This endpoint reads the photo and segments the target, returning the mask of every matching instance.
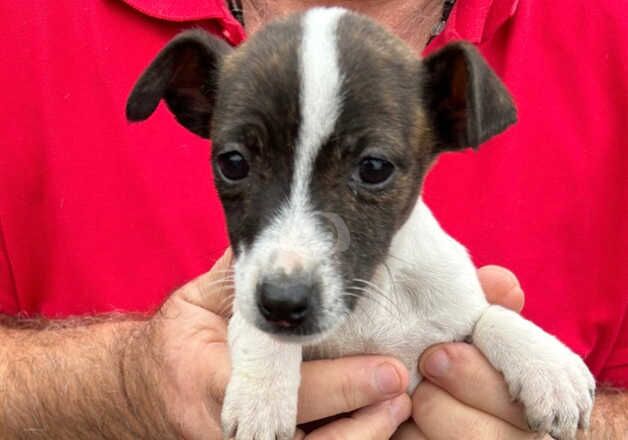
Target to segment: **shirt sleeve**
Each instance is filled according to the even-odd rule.
[[[628,306],[624,311],[624,319],[614,346],[607,360],[603,369],[599,375],[598,380],[602,385],[606,384],[615,387],[619,387],[628,390]]]
[[[18,313],[15,286],[13,280],[12,272],[9,258],[6,249],[4,237],[2,228],[0,223],[0,314],[14,315]]]

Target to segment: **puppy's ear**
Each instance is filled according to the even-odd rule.
[[[425,77],[423,93],[424,104],[436,135],[436,147],[435,154],[448,150],[456,150],[468,147],[476,147],[493,136],[503,131],[516,120],[516,111],[511,98],[504,85],[486,63],[475,47],[467,43],[455,43],[447,46],[423,60]]]
[[[164,99],[180,124],[201,137],[209,138],[210,122],[216,94],[218,72],[222,59],[231,49],[227,43],[201,30],[190,30],[177,35],[157,56],[137,81],[128,99],[126,107],[126,116],[129,121],[141,121],[147,119],[155,110],[160,100]]]

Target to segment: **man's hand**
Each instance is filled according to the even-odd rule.
[[[393,437],[397,440],[434,440],[454,438],[477,439],[539,439],[539,435],[529,432],[521,405],[512,401],[505,382],[501,374],[492,367],[481,353],[473,346],[461,343],[435,345],[424,352],[419,362],[419,368],[425,380],[418,387],[412,398],[413,402],[412,419],[402,425]],[[628,438],[628,392],[619,390],[599,389],[596,395],[596,401],[588,431],[578,431],[578,440]],[[478,274],[488,301],[520,312],[524,303],[524,295],[515,276],[503,268],[488,266],[479,270]],[[550,440],[551,436],[543,436],[544,440]]]
[[[499,438],[518,439],[539,438],[528,431],[522,406],[512,401],[505,382],[501,374],[493,368],[476,348],[468,344],[460,343],[434,345],[424,352],[419,362],[419,368],[424,379],[413,395],[413,405],[412,422],[405,423],[395,435],[394,439],[427,439],[434,440],[450,438],[483,439]],[[477,271],[488,301],[520,312],[524,303],[524,296],[516,277],[505,269],[493,266],[488,266]]]
[[[177,432],[189,439],[221,438],[220,425],[220,411],[226,385],[230,375],[230,366],[226,335],[232,297],[231,255],[229,250],[216,264],[212,270],[175,292],[151,321],[149,334],[156,355],[151,358],[161,359],[154,374],[161,378],[162,398],[166,405],[167,413]],[[350,439],[388,439],[403,421],[410,417],[411,401],[405,393],[408,377],[405,367],[396,359],[378,356],[361,356],[308,362],[303,363],[299,400],[298,423],[304,423],[354,411],[352,415],[339,418],[309,433],[307,439],[338,437]],[[305,434],[299,432],[297,437],[304,438]]]
[[[219,427],[221,404],[230,373],[229,355],[226,342],[227,316],[230,310],[232,273],[230,267],[231,256],[228,252],[210,272],[189,283],[173,294],[152,318],[122,316],[56,321],[18,319],[0,316],[0,438],[119,439],[157,438],[162,439],[206,439],[223,438]],[[387,439],[410,414],[411,399],[404,394],[408,379],[407,370],[395,359],[375,355],[304,363],[298,420],[305,422],[356,410],[353,415],[336,420],[309,434],[308,438]]]
[[[159,320],[166,359],[165,368],[171,372],[166,397],[171,414],[181,432],[191,439],[220,434],[220,408],[230,369],[226,337],[226,317],[230,309],[231,287],[230,254],[226,254],[209,273],[183,287],[164,305]],[[501,433],[518,438],[533,437],[526,429],[521,406],[512,403],[501,375],[491,367],[476,349],[466,344],[446,344],[430,348],[422,357],[420,364],[426,378],[413,397],[413,416],[416,423],[405,423],[396,435],[400,438],[449,438],[455,436],[466,439],[475,429],[479,438]],[[409,414],[409,399],[403,393],[407,383],[407,372],[397,360],[375,356],[363,356],[303,363],[298,416],[299,424],[354,411],[350,417],[341,418],[310,433],[308,439],[338,435],[348,438],[372,439],[389,438],[398,426]],[[485,267],[478,272],[489,301],[518,310],[523,307],[523,293],[515,276],[503,268]],[[384,373],[378,383],[377,371]],[[418,425],[426,434],[421,435]],[[471,428],[464,422],[472,422]]]

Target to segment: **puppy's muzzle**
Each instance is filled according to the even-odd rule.
[[[318,284],[309,277],[301,273],[287,275],[283,273],[264,278],[258,285],[256,291],[256,302],[260,315],[265,319],[264,330],[276,333],[308,333],[307,329],[311,329],[315,323],[317,312],[320,308],[320,292]]]

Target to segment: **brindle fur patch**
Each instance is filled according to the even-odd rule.
[[[216,184],[222,199],[227,219],[230,238],[236,254],[242,246],[249,246],[259,231],[270,222],[280,206],[288,199],[294,166],[295,149],[300,122],[299,79],[298,52],[301,42],[300,17],[293,16],[270,25],[225,59],[219,80],[219,91],[214,118],[212,123],[213,157],[228,149],[230,143],[242,143],[246,149],[251,171],[245,185],[231,185],[217,178]]]
[[[370,279],[373,271],[386,257],[392,237],[408,217],[417,199],[424,174],[431,157],[430,134],[420,102],[421,63],[405,44],[369,20],[353,14],[345,14],[340,20],[338,27],[339,62],[343,78],[342,95],[343,107],[332,138],[321,150],[317,159],[311,186],[312,200],[315,209],[341,215],[351,234],[350,248],[338,256],[345,280],[350,284],[354,278]],[[373,155],[391,161],[397,167],[392,182],[381,190],[370,190],[362,187],[350,178],[364,155]]]

